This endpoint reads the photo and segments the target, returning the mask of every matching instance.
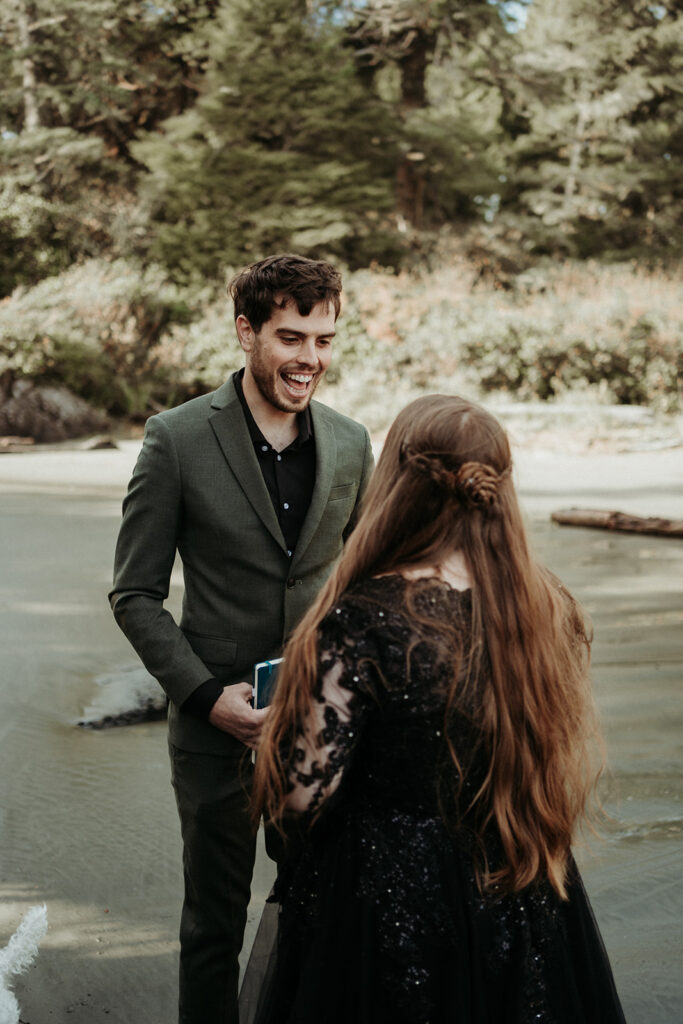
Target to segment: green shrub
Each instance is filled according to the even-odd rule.
[[[577,325],[567,321],[543,323],[522,315],[505,324],[495,333],[468,332],[461,342],[461,358],[476,374],[483,392],[507,391],[522,399],[530,398],[548,400],[575,389],[596,385],[615,402],[622,404],[649,405],[666,412],[675,411],[679,400],[678,388],[682,368],[681,349],[652,314],[639,316],[626,322],[619,317],[596,323],[590,332],[577,330]]]
[[[197,317],[189,324],[173,324],[164,337],[165,344],[177,353],[177,369],[179,385],[188,395],[215,389],[226,380],[228,376],[243,365],[243,354],[236,337],[231,303],[225,295],[206,292],[200,301],[193,302],[198,310]]]
[[[679,278],[633,265],[565,264],[537,268],[515,278],[511,288],[477,282],[478,268],[470,259],[453,258],[425,273],[393,273],[376,269],[345,273],[344,313],[338,322],[333,361],[319,396],[345,413],[362,419],[373,431],[382,432],[402,406],[418,395],[430,391],[460,392],[474,400],[492,392],[511,393],[515,398],[547,400],[589,388],[604,402],[648,405],[655,411],[672,412],[678,408],[683,320]],[[112,414],[142,416],[218,386],[244,361],[234,330],[231,306],[219,284],[182,289],[168,282],[159,267],[141,268],[129,262],[90,261],[27,290],[18,289],[0,304],[0,372],[63,385]]]
[[[682,359],[683,314],[678,276],[626,264],[608,266],[575,262],[538,268],[517,278],[512,289],[475,285],[475,269],[469,262],[456,260],[428,274],[392,276],[364,271],[347,279],[347,308],[339,327],[334,375],[337,404],[345,397],[348,411],[358,410],[373,423],[382,419],[381,404],[392,404],[395,394],[411,397],[425,391],[460,391],[471,397],[501,391],[520,399],[548,400],[592,387],[604,402],[648,405],[657,411],[672,412],[679,408]]]
[[[143,270],[122,260],[111,262],[92,260],[41,282],[30,290],[19,288],[0,305],[0,373],[8,372],[15,378],[27,377],[45,383],[61,383],[85,399],[115,415],[139,415],[163,404],[179,390],[178,354],[167,336],[168,325],[188,322],[192,316],[183,293],[167,283],[161,271],[153,267]]]

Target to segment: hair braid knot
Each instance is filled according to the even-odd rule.
[[[401,461],[408,464],[413,471],[428,478],[444,492],[455,497],[464,506],[471,509],[488,509],[495,503],[501,481],[509,475],[511,467],[509,465],[499,474],[492,466],[474,461],[465,462],[455,469],[449,469],[444,463],[442,454],[433,452],[417,452],[405,443],[401,450]]]

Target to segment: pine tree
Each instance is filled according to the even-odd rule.
[[[683,3],[679,0],[666,0],[660,4],[634,0],[623,11],[615,0],[610,0],[606,12],[613,25],[620,14],[626,31],[615,37],[613,59],[618,70],[617,89],[628,101],[624,119],[632,134],[619,161],[611,164],[613,194],[616,198],[610,205],[605,224],[608,244],[614,250],[679,256],[683,248],[683,182],[680,171],[683,160],[683,46]]]
[[[134,146],[134,155],[151,170],[145,186],[152,236],[147,255],[161,261],[182,278],[205,274],[215,279],[224,267],[282,249],[339,256],[354,263],[384,256],[395,244],[389,231],[397,129],[385,105],[360,83],[333,19],[325,10],[315,8],[311,14],[303,0],[234,0],[221,8],[211,34],[209,66],[202,95],[192,110],[165,123],[157,139],[150,137]]]
[[[0,279],[0,295],[20,283],[30,283],[66,267],[72,262],[117,247],[125,248],[127,209],[132,200],[136,169],[129,152],[130,140],[141,131],[149,131],[159,120],[182,109],[196,97],[196,81],[201,77],[203,56],[185,45],[194,28],[212,16],[214,3],[177,2],[164,8],[127,0],[62,0],[56,5],[45,0],[0,0],[0,73],[2,77],[0,119],[0,246],[7,257]]]
[[[369,0],[351,5],[355,12],[347,31],[348,43],[353,47],[357,63],[368,79],[383,78],[393,84],[392,102],[402,125],[401,154],[396,171],[396,210],[403,223],[416,230],[432,228],[456,220],[479,217],[478,203],[485,207],[498,188],[497,147],[500,131],[497,121],[501,102],[500,89],[509,52],[504,5],[478,0]]]
[[[527,217],[523,225],[540,251],[562,251],[583,256],[607,253],[620,256],[641,254],[644,249],[675,249],[680,243],[680,182],[674,167],[683,142],[683,114],[678,100],[683,82],[679,47],[683,13],[677,0],[655,6],[641,0],[625,5],[612,0],[534,0],[521,41],[523,47],[517,60],[518,101],[525,125],[514,142],[511,181],[507,196],[507,210],[517,208]]]

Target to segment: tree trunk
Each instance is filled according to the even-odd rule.
[[[28,54],[32,43],[29,19],[30,14],[25,3],[20,2],[17,7],[17,23],[20,46],[25,52],[23,59],[22,89],[24,106],[24,129],[33,130],[39,127],[40,123],[37,99],[35,65],[33,60]]]
[[[401,112],[404,117],[414,110],[427,107],[426,84],[426,73],[436,40],[435,34],[418,27],[411,29],[406,33],[405,50],[398,62],[401,74]],[[400,217],[415,230],[420,230],[422,226],[424,187],[424,177],[421,164],[423,159],[421,153],[413,152],[407,154],[398,166],[396,176],[396,193],[397,211]]]
[[[587,105],[584,87],[576,90],[578,94],[577,103],[577,120],[574,138],[570,148],[568,171],[564,189],[565,199],[570,199],[576,193],[578,173],[580,169],[582,152],[587,121]]]

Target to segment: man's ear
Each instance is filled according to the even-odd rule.
[[[235,323],[238,339],[241,346],[246,353],[252,350],[255,338],[255,334],[248,319],[241,313],[236,319]]]

